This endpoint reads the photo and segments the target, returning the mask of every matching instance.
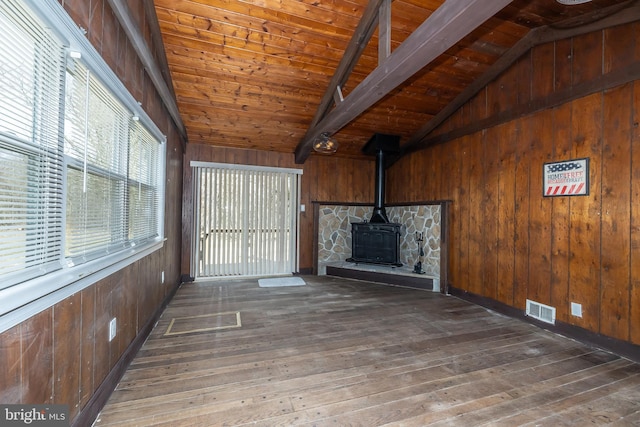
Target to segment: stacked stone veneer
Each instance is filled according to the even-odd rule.
[[[391,222],[402,224],[400,240],[400,259],[405,268],[411,269],[418,260],[419,253],[416,238],[416,232],[422,232],[424,240],[422,243],[424,254],[422,258],[422,267],[426,274],[432,277],[439,277],[440,269],[440,235],[441,225],[439,205],[417,205],[415,206],[396,206],[386,207],[387,215]],[[321,205],[319,209],[318,248],[318,266],[319,274],[325,274],[327,264],[343,262],[351,256],[351,222],[366,222],[371,216],[374,207],[357,206]]]

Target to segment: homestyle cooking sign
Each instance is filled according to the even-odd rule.
[[[589,195],[589,185],[588,181],[589,173],[589,158],[584,158],[558,162],[543,164],[543,194],[545,197]]]

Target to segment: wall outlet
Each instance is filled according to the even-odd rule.
[[[116,318],[113,318],[109,323],[109,342],[111,342],[115,337],[117,333],[117,323]]]
[[[571,314],[574,316],[578,317],[582,317],[582,308],[581,304],[572,302],[571,305]]]
[[[164,284],[165,280],[165,273],[163,270],[161,273],[161,283]]]

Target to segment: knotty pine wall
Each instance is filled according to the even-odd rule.
[[[456,115],[442,125],[432,140],[436,145],[403,158],[389,170],[388,201],[451,199],[450,286],[501,302],[524,311],[526,298],[556,307],[558,321],[633,344],[640,344],[640,130],[640,81],[636,81],[640,55],[640,24],[635,23],[535,47],[458,111]],[[590,157],[590,195],[582,197],[542,198],[542,170],[544,162]],[[582,303],[583,318],[570,315],[570,302]]]
[[[181,238],[182,145],[169,116],[163,108],[160,99],[120,26],[105,0],[65,0],[63,5],[77,24],[87,30],[87,36],[135,97],[142,102],[145,109],[157,125],[168,136],[167,159],[165,233],[167,239],[162,249],[44,311],[0,335],[0,401],[4,404],[18,403],[41,404],[70,404],[71,419],[76,419],[133,340],[179,283]],[[146,25],[142,2],[131,0],[129,4],[143,29]],[[108,322],[113,316],[117,318],[117,337],[108,343]],[[165,283],[161,284],[161,270],[165,271]]]
[[[375,159],[356,159],[312,154],[304,164],[295,164],[294,153],[283,153],[258,150],[227,148],[194,144],[188,144],[185,155],[184,166],[184,187],[182,229],[183,244],[182,259],[182,272],[186,275],[190,274],[191,237],[193,225],[193,198],[191,161],[200,161],[302,169],[301,186],[301,204],[306,204],[306,211],[300,214],[300,271],[310,272],[314,265],[313,254],[313,218],[312,201],[343,201],[369,203],[373,204],[374,192]]]

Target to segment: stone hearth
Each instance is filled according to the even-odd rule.
[[[327,265],[343,268],[357,268],[365,270],[385,269],[392,274],[405,274],[417,276],[412,270],[418,259],[418,243],[416,239],[416,232],[421,232],[424,238],[423,245],[424,255],[422,259],[422,267],[426,277],[439,279],[440,269],[440,234],[441,228],[440,205],[426,205],[386,206],[389,221],[402,224],[402,228],[400,244],[400,257],[403,267],[394,267],[347,263],[346,259],[351,256],[351,223],[368,221],[374,208],[369,206],[319,205],[318,239],[318,274],[325,275]]]

